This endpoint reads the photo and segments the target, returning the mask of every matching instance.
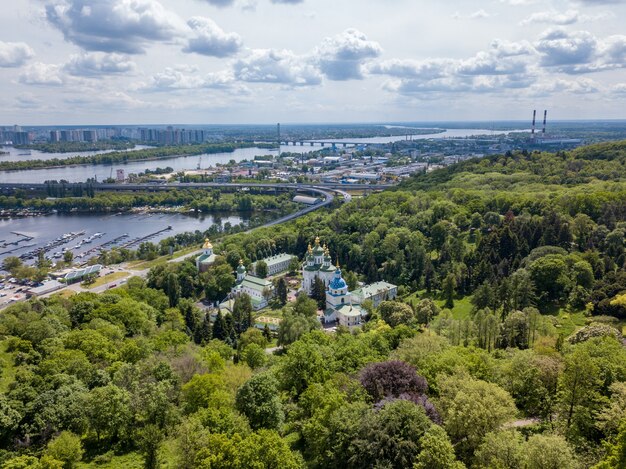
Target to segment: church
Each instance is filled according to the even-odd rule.
[[[315,279],[319,278],[323,281],[325,286],[328,287],[335,274],[336,267],[332,265],[332,261],[329,250],[327,246],[322,247],[320,244],[320,238],[316,236],[314,248],[309,244],[302,272],[303,278],[302,288],[310,295],[312,295]]]
[[[236,297],[245,293],[250,297],[252,306],[255,312],[268,306],[269,300],[274,294],[274,287],[271,281],[267,279],[262,279],[248,274],[242,260],[240,260],[239,265],[236,271],[236,283],[231,292],[231,297]]]
[[[353,327],[361,324],[368,313],[361,305],[364,301],[370,300],[375,308],[384,300],[393,299],[397,296],[397,286],[382,281],[371,285],[366,285],[353,292],[348,292],[348,286],[342,276],[342,272],[338,264],[334,267],[328,246],[320,244],[320,238],[316,236],[314,247],[309,244],[306,257],[302,267],[302,290],[312,295],[316,278],[322,280],[326,288],[326,309],[321,320],[326,324],[336,323],[348,327]]]
[[[324,323],[329,323],[338,322],[341,326],[352,327],[360,325],[368,313],[359,304],[352,304],[352,296],[348,291],[348,285],[342,277],[341,269],[337,266],[326,292],[326,308],[323,319]]]
[[[206,272],[209,268],[209,267],[215,263],[216,257],[213,251],[213,245],[207,237],[202,247],[202,254],[196,258],[196,266],[199,272]]]

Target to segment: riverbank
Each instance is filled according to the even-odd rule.
[[[54,169],[70,167],[123,164],[139,161],[144,162],[183,157],[227,153],[234,153],[237,149],[252,148],[263,148],[263,145],[251,143],[229,143],[225,144],[214,144],[148,148],[134,151],[119,151],[87,156],[78,156],[66,158],[41,159],[17,161],[6,161],[0,162],[0,171],[6,172],[45,169]]]
[[[59,142],[35,143],[24,145],[14,145],[14,148],[21,150],[35,150],[44,153],[63,153],[86,152],[95,151],[118,150],[127,150],[135,148],[136,144],[130,141],[115,141],[106,140],[94,142]]]

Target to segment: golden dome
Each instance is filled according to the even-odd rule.
[[[307,250],[309,254],[312,254],[312,247],[310,243],[309,242],[308,248]]]
[[[315,244],[317,247],[320,243],[320,239],[318,235],[315,239]]]
[[[203,247],[203,249],[212,249],[213,247],[213,246],[210,241],[209,238],[206,238]]]

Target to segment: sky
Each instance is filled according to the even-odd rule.
[[[547,109],[553,119],[626,119],[626,0],[92,0],[10,0],[0,16],[0,124],[42,125],[303,123],[530,120],[533,109]]]

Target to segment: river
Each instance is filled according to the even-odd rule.
[[[427,134],[408,135],[409,140],[437,139],[452,138],[463,138],[473,136],[492,136],[506,134],[514,131],[498,131],[482,129],[441,129],[443,132]],[[386,137],[358,138],[338,139],[324,139],[315,141],[328,142],[335,142],[337,143],[348,142],[360,144],[382,144],[405,140],[408,136],[388,136]],[[388,127],[414,129],[419,129],[414,127],[390,126],[386,126]]]
[[[255,156],[261,156],[269,154],[277,154],[277,150],[273,151],[254,147],[237,149],[233,152],[229,152],[191,156],[165,158],[149,161],[135,161],[110,165],[81,165],[42,169],[0,172],[0,182],[15,183],[42,183],[49,180],[65,180],[71,182],[83,182],[90,178],[95,178],[99,181],[115,176],[117,169],[123,169],[126,174],[143,172],[147,169],[152,169],[170,167],[177,171],[197,169],[198,164],[203,170],[218,163],[224,164],[232,160],[239,162],[243,160],[253,160]],[[488,136],[499,135],[506,132],[480,129],[447,129],[443,133],[416,135],[409,137],[415,140],[428,139],[461,138],[476,135]],[[335,142],[340,144],[346,142],[365,144],[382,144],[396,141],[405,140],[406,136],[337,139],[319,140],[315,141]],[[306,141],[303,146],[281,146],[281,152],[304,153],[320,150],[320,146],[311,146]],[[19,150],[12,149],[9,161],[20,161],[12,158],[17,158]],[[80,153],[65,154],[65,157],[88,154]],[[0,161],[5,161],[8,155],[0,155]],[[46,154],[52,157],[60,157],[59,154]],[[25,158],[33,159],[34,154]]]
[[[80,213],[64,214],[59,213],[45,216],[5,219],[0,219],[0,261],[9,256],[18,256],[42,247],[65,234],[85,231],[85,233],[50,250],[46,255],[51,257],[65,248],[72,251],[76,257],[93,249],[92,255],[86,255],[83,260],[97,254],[96,248],[106,243],[119,239],[115,247],[158,233],[147,240],[155,243],[162,239],[184,232],[205,231],[215,224],[223,225],[227,223],[234,225],[242,223],[247,226],[251,219],[238,215],[201,215],[197,217],[176,213],[158,213],[84,214]],[[97,238],[89,243],[80,243],[96,233],[105,233],[102,237]],[[139,242],[128,247],[132,249],[137,249]],[[20,240],[25,240],[16,245],[8,244]],[[29,242],[22,235],[34,238]],[[108,244],[107,249],[114,246]],[[128,236],[118,239],[126,234]],[[31,259],[28,263],[34,263]],[[168,230],[169,225],[173,228]]]
[[[118,151],[132,151],[152,148],[151,146],[143,145],[135,145],[134,148],[122,150],[109,150],[89,151],[54,153],[55,152],[49,153],[36,150],[28,150],[15,148],[11,146],[0,146],[0,152],[7,153],[9,154],[0,154],[0,161],[5,162],[12,162],[32,160],[66,159],[76,156],[90,156],[115,152]]]

